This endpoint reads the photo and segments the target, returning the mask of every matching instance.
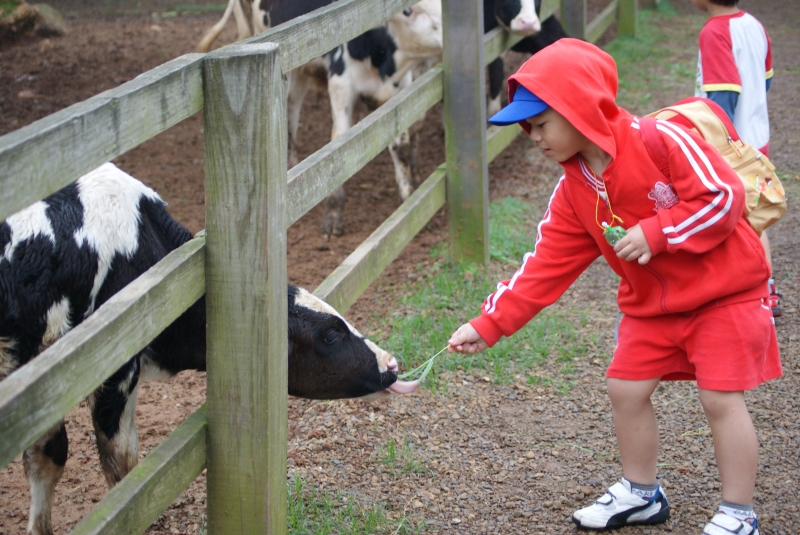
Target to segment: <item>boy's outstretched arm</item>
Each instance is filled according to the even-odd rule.
[[[475,328],[469,323],[465,323],[451,336],[448,342],[448,352],[456,352],[468,354],[474,354],[488,348],[488,345],[482,338]]]

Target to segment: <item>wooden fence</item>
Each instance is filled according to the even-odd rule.
[[[286,533],[287,362],[287,315],[270,311],[286,311],[286,228],[366,164],[431,107],[444,98],[446,161],[314,291],[343,313],[447,201],[452,255],[456,260],[488,261],[488,199],[487,164],[521,132],[518,126],[486,129],[484,66],[521,39],[497,29],[483,36],[481,0],[443,0],[445,43],[444,60],[393,99],[287,173],[286,92],[284,74],[413,5],[417,0],[341,0],[331,5],[242,42],[209,53],[184,55],[121,85],[0,138],[0,221],[203,109],[205,124],[206,230],[145,273],[35,359],[0,382],[0,467],[7,465],[205,293],[207,297],[208,404],[187,418],[88,514],[70,533],[142,533],[207,466],[208,532],[212,534]],[[626,13],[629,0],[612,0],[623,30]],[[558,0],[543,0],[541,14],[544,19],[559,9]],[[606,23],[594,21],[580,35],[592,37]],[[563,0],[562,11],[569,17],[575,1]]]

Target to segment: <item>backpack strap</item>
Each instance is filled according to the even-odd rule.
[[[657,122],[655,118],[649,117],[642,117],[639,122],[643,142],[651,159],[665,177],[670,178],[669,159],[668,151],[663,139],[657,129]]]

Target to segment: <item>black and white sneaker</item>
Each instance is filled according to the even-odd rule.
[[[752,526],[749,522],[741,521],[734,517],[719,513],[713,517],[711,523],[707,524],[703,531],[703,535],[759,535],[759,532],[757,520],[754,518]]]
[[[607,492],[591,506],[579,510],[573,513],[572,519],[580,528],[595,530],[602,530],[618,528],[633,525],[651,525],[665,522],[669,516],[669,505],[665,495],[659,486],[653,498],[645,499],[633,493],[629,482],[624,479],[609,488]]]

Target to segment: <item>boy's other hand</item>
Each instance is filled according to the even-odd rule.
[[[652,256],[652,252],[646,239],[644,233],[639,224],[638,224],[626,231],[626,235],[613,247],[618,257],[628,261],[638,260],[639,264],[643,265],[648,263]]]
[[[488,345],[482,338],[471,324],[467,323],[459,328],[450,338],[448,342],[448,352],[456,352],[468,354],[474,354],[488,348]]]

